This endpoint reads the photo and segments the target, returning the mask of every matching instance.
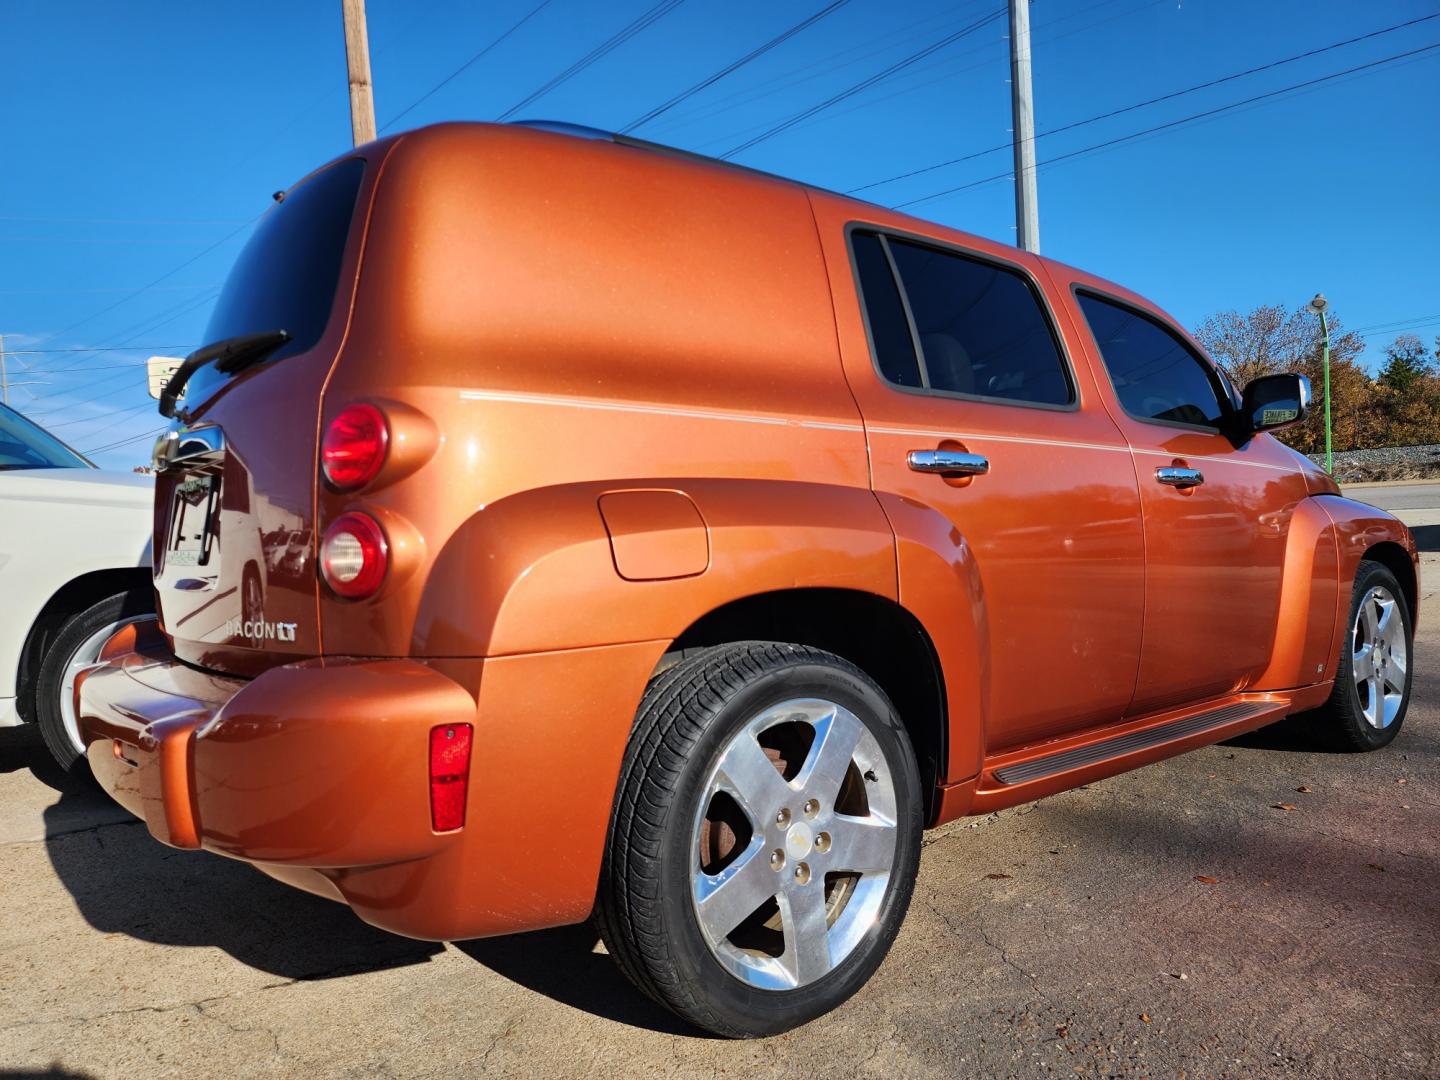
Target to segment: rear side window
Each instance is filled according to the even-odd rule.
[[[882,376],[891,383],[910,388],[923,387],[918,359],[901,298],[882,242],[876,234],[854,233],[852,240],[857,272],[873,349]]]
[[[1074,403],[1074,394],[1054,333],[1034,289],[1022,274],[994,263],[892,237],[856,232],[852,239],[881,374],[894,384],[912,386],[916,377],[922,389],[1020,403],[1063,407]],[[876,308],[885,303],[886,287],[894,289],[894,278],[879,272],[875,250],[889,255],[902,286],[909,316],[905,329],[913,329],[909,354],[919,357],[919,369],[912,378],[903,377],[905,349],[886,341],[877,330]]]
[[[1080,293],[1077,297],[1120,403],[1127,413],[1136,419],[1218,428],[1227,414],[1221,399],[1229,395],[1222,392],[1213,368],[1176,334],[1134,310],[1090,294]]]
[[[360,158],[349,158],[322,171],[289,192],[282,202],[267,213],[232,267],[205,333],[206,344],[246,334],[285,329],[291,339],[271,355],[272,361],[312,349],[325,333],[338,285],[342,260],[365,164]],[[186,388],[186,399],[198,403],[227,378],[208,365],[195,374]]]

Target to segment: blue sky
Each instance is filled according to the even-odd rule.
[[[0,195],[0,317],[15,381],[45,381],[11,391],[11,401],[81,450],[123,444],[95,455],[103,464],[126,468],[145,459],[156,417],[139,366],[156,345],[175,355],[200,344],[212,297],[269,195],[348,147],[350,135],[339,0],[119,4],[7,0],[0,12],[0,129],[5,136]],[[1215,310],[1298,303],[1322,289],[1347,327],[1366,329],[1371,363],[1406,320],[1430,343],[1440,328],[1440,49],[1043,167],[1039,176],[1042,252],[1119,281],[1153,298],[1191,327]],[[1047,130],[1440,11],[1422,0],[1039,0],[1032,7],[1039,161],[1440,41],[1440,18],[1046,138]],[[856,95],[736,155],[735,161],[843,190],[1006,143],[1010,128],[1006,23],[999,18]],[[854,0],[634,134],[718,155],[999,9],[1000,0]],[[827,0],[687,0],[584,71],[519,114],[617,129],[825,6]],[[445,119],[494,119],[654,5],[652,0],[552,0],[518,31],[406,114],[393,131]],[[378,119],[382,127],[535,7],[539,0],[369,0],[369,19]],[[1011,183],[1002,178],[917,205],[912,212],[989,237],[1014,240]],[[865,191],[865,197],[891,205],[1005,173],[1008,149]]]

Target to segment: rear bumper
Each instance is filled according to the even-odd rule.
[[[659,647],[626,646],[485,660],[444,661],[316,659],[277,667],[250,681],[201,672],[176,661],[152,622],[117,634],[77,686],[77,711],[94,775],[118,802],[144,820],[154,837],[178,848],[201,848],[249,862],[291,884],[348,902],[366,921],[411,936],[445,940],[581,921],[590,911],[620,758],[640,692]],[[451,722],[476,724],[465,828],[436,834],[429,823],[428,746],[430,728]]]

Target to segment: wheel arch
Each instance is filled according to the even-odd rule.
[[[831,652],[856,665],[881,687],[894,704],[916,754],[924,789],[927,822],[934,820],[948,752],[948,728],[944,676],[934,642],[918,618],[894,600],[871,593],[838,588],[798,588],[745,596],[720,605],[699,617],[677,636],[662,658],[656,673],[696,650],[738,640],[763,640],[805,645]]]
[[[1418,578],[1413,559],[1402,545],[1394,541],[1386,540],[1366,548],[1361,557],[1364,560],[1379,562],[1394,574],[1401,587],[1411,619],[1413,627],[1417,612],[1418,594]]]
[[[20,653],[16,675],[16,701],[18,714],[27,722],[34,722],[34,691],[39,672],[48,648],[60,631],[67,619],[107,596],[137,588],[153,586],[150,566],[101,569],[85,573],[67,582],[54,592],[41,608],[31,625]]]

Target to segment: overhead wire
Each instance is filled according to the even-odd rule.
[[[727,160],[770,139],[802,121],[816,115],[882,81],[997,20],[1006,12],[1000,8],[962,28],[939,39],[864,79],[768,128],[764,131],[738,144],[718,156],[722,160]]]
[[[1037,133],[1036,140],[1073,130],[1217,86],[1303,60],[1432,20],[1440,18],[1440,11],[1279,59],[1128,105]],[[1013,142],[1007,141],[995,146],[848,189],[846,194],[853,194],[958,164],[1012,148]]]
[[[736,71],[764,55],[846,5],[850,0],[835,0],[824,8],[772,38],[740,58],[730,63],[650,110],[620,129],[620,134],[627,134],[656,119],[673,108],[732,74]]]
[[[1300,82],[1209,109],[1049,158],[1037,163],[1038,168],[1071,159],[1232,111],[1288,93],[1319,85],[1384,65],[1425,54],[1440,48],[1440,42]],[[1010,177],[1014,174],[1009,170],[990,177],[955,186],[912,199],[893,204],[893,208],[900,209],[925,203],[952,194]]]

